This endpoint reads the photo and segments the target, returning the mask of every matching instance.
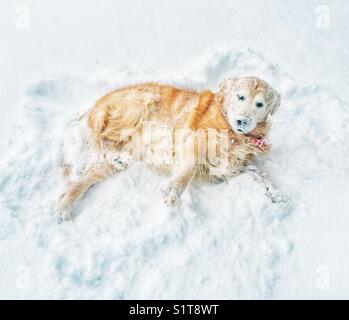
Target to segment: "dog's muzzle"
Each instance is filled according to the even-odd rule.
[[[250,117],[246,116],[238,116],[236,120],[236,128],[238,132],[245,133],[249,130],[250,126],[251,126],[252,120]]]

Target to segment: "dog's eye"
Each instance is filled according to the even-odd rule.
[[[245,99],[246,98],[242,95],[237,95],[237,96],[240,101],[244,101]]]
[[[256,105],[257,108],[262,108],[263,107],[263,103],[259,102],[257,102]]]

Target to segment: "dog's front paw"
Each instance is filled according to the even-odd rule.
[[[70,221],[72,219],[71,212],[72,211],[66,210],[57,210],[57,217],[58,223],[62,223],[66,221]]]
[[[180,203],[180,197],[182,193],[183,190],[180,188],[171,183],[164,185],[161,189],[165,205],[169,206],[170,207],[174,206]]]
[[[106,154],[106,159],[117,171],[126,170],[131,159],[131,156],[126,152],[119,153],[119,152],[110,152]]]
[[[278,190],[275,189],[271,186],[267,186],[266,191],[267,196],[271,199],[272,203],[282,203],[286,201],[283,198],[282,193]]]
[[[72,218],[72,214],[71,216],[72,210],[71,206],[67,206],[65,203],[65,194],[63,194],[60,198],[60,199],[57,205],[56,210],[57,218],[59,223],[73,219]]]
[[[120,171],[122,170],[126,170],[128,166],[128,163],[127,163],[121,159],[119,158],[115,158],[114,160],[113,158],[113,163],[112,163],[115,168]]]

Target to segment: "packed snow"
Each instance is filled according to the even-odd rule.
[[[169,71],[146,66],[140,61],[117,63],[114,68],[96,65],[91,73],[91,68],[51,68],[43,74],[29,75],[16,106],[8,107],[16,116],[7,126],[0,144],[0,284],[0,298],[99,299],[201,299],[349,298],[349,203],[347,199],[349,172],[349,105],[325,86],[300,82],[271,61],[255,47],[217,45],[189,57],[187,62]],[[58,224],[55,207],[64,186],[60,164],[64,135],[75,119],[89,108],[97,98],[116,87],[144,81],[157,81],[196,89],[209,88],[216,91],[219,82],[228,77],[253,75],[263,78],[279,91],[282,97],[281,107],[272,119],[272,128],[268,140],[272,145],[271,154],[256,161],[257,166],[266,171],[287,203],[272,203],[265,193],[264,186],[247,173],[222,184],[195,182],[186,190],[180,208],[169,209],[164,205],[159,191],[165,180],[141,163],[135,163],[128,169],[91,188],[78,204],[72,221]],[[0,109],[6,119],[6,109]]]

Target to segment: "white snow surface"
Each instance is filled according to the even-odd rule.
[[[149,68],[141,61],[119,63],[113,68],[100,65],[86,69],[67,64],[64,68],[50,68],[34,76],[28,73],[23,94],[9,112],[15,113],[15,121],[9,121],[0,145],[0,298],[99,299],[200,299],[349,298],[349,204],[347,196],[349,189],[349,106],[329,85],[336,73],[320,85],[300,82],[264,56],[269,53],[265,46],[260,52],[256,46],[217,46],[209,48],[197,45],[186,62],[169,71],[154,68],[155,63]],[[78,204],[72,221],[58,225],[54,207],[64,187],[59,165],[64,135],[72,120],[89,108],[98,97],[115,87],[145,81],[158,81],[196,89],[207,88],[214,90],[223,78],[257,75],[267,81],[282,94],[281,108],[273,118],[269,140],[273,147],[268,157],[259,159],[256,164],[267,172],[288,203],[274,205],[265,194],[264,187],[248,175],[242,175],[223,184],[194,183],[185,191],[180,209],[169,209],[163,205],[159,189],[166,180],[139,163],[135,163],[127,170],[93,187]],[[2,106],[3,119],[10,119],[5,110]],[[318,61],[324,61],[326,55],[320,55]],[[6,80],[2,79],[1,88],[5,88]],[[9,75],[10,65],[3,68]],[[90,40],[97,39],[97,30]],[[178,52],[179,56],[186,56],[186,52]],[[200,18],[206,14],[200,11]]]

